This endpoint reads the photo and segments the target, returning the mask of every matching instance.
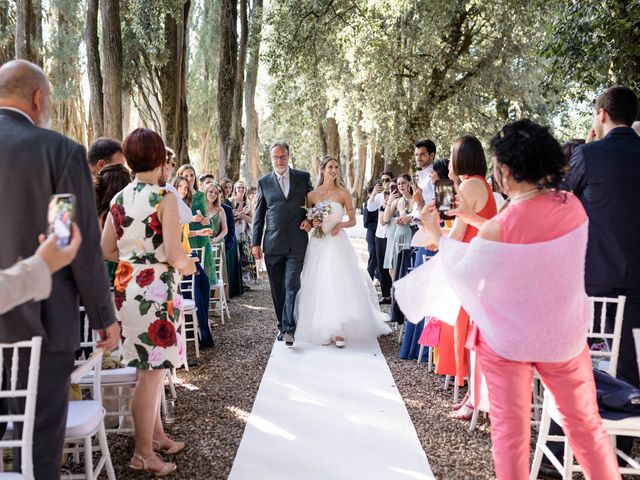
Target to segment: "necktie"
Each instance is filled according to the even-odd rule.
[[[285,181],[285,177],[282,175],[283,176],[279,176],[279,184],[284,195],[287,196],[286,193]]]

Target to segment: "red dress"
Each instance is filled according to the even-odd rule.
[[[470,318],[465,310],[461,308],[456,321],[455,328],[441,322],[440,339],[438,346],[438,358],[436,366],[435,373],[446,375],[455,375],[459,386],[464,385],[464,378],[469,376],[469,370],[468,353],[464,347],[466,340],[469,326]],[[487,189],[487,201],[481,210],[476,213],[480,216],[489,219],[496,215],[497,209],[493,192],[483,176],[473,175],[469,178],[476,178],[481,180]],[[468,243],[478,234],[478,229],[468,224],[462,242]]]

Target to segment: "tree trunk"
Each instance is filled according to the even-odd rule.
[[[179,160],[180,164],[190,163],[189,154],[189,132],[188,115],[187,92],[187,65],[188,43],[188,23],[191,1],[186,0],[183,6],[181,22],[179,32],[181,40],[180,45],[180,82],[179,109],[178,138],[180,147],[179,154]]]
[[[404,149],[395,153],[392,157],[392,160],[388,160],[387,169],[393,172],[394,176],[397,177],[402,174],[411,172],[411,163],[413,158],[414,150],[413,145],[410,144]]]
[[[261,174],[260,169],[259,140],[259,123],[258,114],[255,108],[255,94],[257,83],[261,38],[262,20],[263,0],[255,0],[251,13],[251,29],[244,90],[245,104],[245,120],[246,122],[244,140],[244,176],[250,185],[257,185],[257,181]]]
[[[356,193],[353,191],[355,179],[354,156],[353,133],[353,128],[350,123],[347,128],[347,132],[345,150],[345,174],[347,187],[352,193]]]
[[[361,126],[362,117],[362,113],[359,111],[355,132],[357,151],[357,160],[355,172],[355,177],[353,190],[353,194],[359,199],[362,195],[362,190],[364,186],[364,181],[366,168],[367,152],[367,137],[366,132],[364,132]]]
[[[102,44],[103,49],[102,54],[104,73],[104,103],[103,107],[104,117],[104,135],[118,140],[122,139],[122,47],[119,0],[100,0],[103,39]]]
[[[322,118],[318,120],[318,137],[320,144],[321,150],[321,157],[327,156],[328,148],[326,134],[324,126],[323,119]]]
[[[16,57],[16,44],[15,40],[16,28],[16,21],[14,8],[9,3],[15,3],[8,0],[0,0],[0,65],[1,65]]]
[[[244,132],[242,126],[243,96],[244,76],[247,53],[248,35],[248,23],[247,4],[248,0],[240,0],[240,32],[239,49],[237,61],[236,74],[234,86],[232,118],[231,129],[231,142],[230,157],[228,160],[227,176],[233,180],[239,179],[240,174],[241,154]]]
[[[85,39],[87,60],[87,72],[89,81],[90,93],[90,105],[91,127],[92,133],[90,141],[104,135],[104,128],[103,115],[104,111],[103,100],[103,81],[100,66],[100,60],[98,30],[98,20],[99,0],[87,0],[86,29]]]
[[[385,169],[385,162],[383,154],[378,147],[377,135],[377,131],[374,130],[371,137],[370,147],[370,151],[372,156],[371,169],[371,181],[379,180],[382,174]]]
[[[219,65],[218,80],[218,97],[217,101],[218,111],[219,165],[219,178],[226,177],[233,173],[232,158],[232,120],[234,104],[234,92],[237,70],[237,57],[238,43],[236,30],[237,12],[236,0],[221,0],[220,25]]]
[[[15,57],[21,59],[27,60],[42,66],[42,57],[40,50],[42,43],[42,8],[40,0],[16,0],[16,7],[15,36]]]
[[[327,120],[326,136],[327,150],[327,154],[339,160],[340,158],[340,140],[337,123],[335,117],[328,117]]]

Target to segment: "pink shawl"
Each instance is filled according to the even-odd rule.
[[[592,315],[592,305],[588,300],[584,286],[584,267],[588,228],[587,222],[563,236],[546,242],[530,244],[513,244],[489,241],[476,237],[469,244],[442,237],[439,254],[394,284],[394,297],[409,321],[416,324],[426,315],[432,315],[451,325],[455,323],[460,305],[464,306],[490,347],[501,356],[514,361],[541,362],[557,362],[569,360],[579,354],[585,346],[589,320]]]

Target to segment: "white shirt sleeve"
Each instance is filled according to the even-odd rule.
[[[373,212],[379,210],[383,205],[384,200],[383,193],[379,193],[375,196],[373,201],[371,201],[370,196],[367,200],[367,209],[369,212]]]
[[[39,301],[49,297],[51,290],[52,282],[51,273],[48,268],[46,262],[40,257],[35,255],[27,259],[19,262],[5,270],[0,270],[0,314],[7,312],[17,306],[30,301]]]
[[[180,224],[182,225],[190,223],[192,218],[192,212],[190,208],[180,197],[176,189],[172,185],[168,184],[163,187],[164,188],[175,195],[178,202]]]

